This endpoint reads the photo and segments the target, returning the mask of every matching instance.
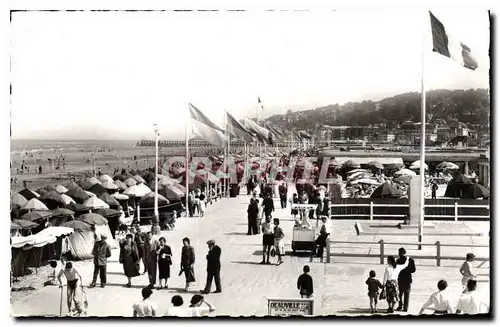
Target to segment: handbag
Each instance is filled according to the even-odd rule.
[[[387,291],[383,290],[382,291],[380,294],[379,299],[381,300],[385,300],[386,298],[386,292]]]

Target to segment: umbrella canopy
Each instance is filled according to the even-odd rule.
[[[122,193],[129,196],[130,197],[142,197],[147,194],[143,190],[139,189],[137,185],[134,185],[129,187]]]
[[[118,186],[117,185],[116,186],[114,182],[106,181],[107,182],[103,182],[102,187],[103,187],[107,190],[118,190]]]
[[[31,211],[21,216],[21,220],[34,221],[42,220],[50,218],[52,215],[53,214],[49,211]]]
[[[89,187],[88,192],[90,192],[98,196],[102,194],[107,192],[105,188],[100,184],[95,184],[90,188]]]
[[[365,172],[357,172],[353,174],[352,174],[347,177],[348,180],[351,180],[363,178],[368,178],[372,176],[373,176],[373,174]]]
[[[48,190],[44,188],[41,188],[37,189],[37,192],[40,196],[43,195],[48,192]]]
[[[380,163],[376,161],[372,161],[368,163],[367,166],[372,167],[376,169],[384,169],[384,166]]]
[[[141,183],[136,185],[138,189],[142,191],[146,194],[152,191],[147,185]]]
[[[380,185],[381,183],[375,180],[366,178],[361,178],[363,179],[359,179],[353,182],[352,184],[359,184],[376,185]]]
[[[39,199],[44,202],[46,203],[64,206],[65,205],[65,201],[57,191],[49,191],[41,196]]]
[[[107,219],[100,215],[95,213],[86,213],[88,214],[84,214],[78,217],[77,220],[84,222],[90,225],[104,225],[108,224],[108,223]]]
[[[77,182],[72,181],[72,182],[66,184],[65,187],[69,190],[71,190],[75,188],[80,188],[79,184],[75,183]]]
[[[459,172],[459,173],[456,174],[449,183],[450,184],[472,184],[472,181],[467,177],[463,174]]]
[[[109,207],[109,205],[107,203],[95,196],[93,196],[83,203],[83,204],[85,207],[93,209],[104,208],[108,209]]]
[[[117,179],[117,180],[114,181],[114,185],[116,185],[119,190],[123,190],[127,189],[128,186],[123,182],[122,181]]]
[[[386,182],[375,189],[371,196],[371,198],[398,198],[402,196],[402,194],[398,189],[387,182]]]
[[[490,191],[485,187],[484,186],[477,183],[474,183],[465,191],[464,198],[476,199],[481,198],[489,198],[490,196]]]
[[[98,198],[100,199],[110,206],[116,206],[116,207],[120,206],[119,202],[113,197],[110,194],[106,193],[102,193]]]
[[[394,179],[394,182],[400,183],[402,182],[406,184],[409,184],[411,179],[413,175],[401,175]]]
[[[87,178],[88,182],[89,182],[93,185],[97,184],[101,184],[101,182],[95,177],[89,177],[91,178]]]
[[[67,188],[62,185],[57,185],[55,189],[55,191],[59,193],[59,194],[63,194],[69,191]]]
[[[436,166],[437,169],[446,170],[454,170],[459,169],[459,166],[451,162],[446,162],[446,161],[441,163]]]
[[[70,210],[71,209],[62,208],[59,208],[52,210],[52,217],[69,216],[70,216],[74,215],[74,211]]]
[[[170,200],[181,200],[181,198],[185,196],[185,193],[183,192],[178,188],[173,185],[167,185],[162,188],[161,193],[165,194],[165,197]]]
[[[21,229],[25,230],[38,227],[40,225],[32,221],[24,220],[13,220],[13,221],[11,224],[12,227],[12,223],[16,225],[20,226]]]
[[[132,178],[129,178],[125,180],[124,183],[125,185],[129,187],[133,186],[137,184],[136,180]]]
[[[56,191],[56,187],[52,185],[47,185],[43,188],[47,191]]]
[[[106,174],[99,176],[98,180],[103,184],[107,182],[109,182],[113,183],[113,178]]]
[[[73,228],[74,231],[90,231],[92,230],[91,225],[85,222],[78,220],[73,220],[65,222],[59,226]]]
[[[347,171],[347,175],[349,175],[362,172],[363,173],[367,173],[371,172],[367,169],[355,169],[353,170],[352,170],[348,172]]]
[[[164,186],[167,185],[178,184],[180,183],[179,180],[171,178],[172,177],[166,176],[162,176],[160,179],[160,185]]]
[[[94,213],[98,214],[106,218],[114,217],[118,217],[121,216],[121,211],[116,210],[112,209],[96,209]]]
[[[132,177],[137,183],[146,183],[146,182],[140,175],[136,174],[136,175]]]
[[[11,197],[11,199],[12,203],[20,207],[23,207],[28,201],[25,197],[18,193],[14,193]]]
[[[34,198],[36,198],[40,197],[40,194],[27,188],[22,190],[18,193],[21,195],[29,201],[30,200]]]
[[[75,212],[88,212],[89,210],[90,209],[86,207],[81,204],[74,202],[69,204],[65,207],[68,209]]]
[[[64,201],[66,205],[71,204],[69,203],[73,203],[75,202],[72,198],[65,194],[61,194],[61,197]]]
[[[360,164],[356,162],[353,160],[348,160],[343,163],[344,168],[345,167],[356,168],[360,168]]]
[[[154,192],[150,192],[144,196],[140,199],[139,204],[141,208],[154,208],[154,202],[155,194]],[[169,200],[160,194],[158,194],[158,206],[163,206],[169,204],[170,202]]]
[[[416,176],[417,174],[413,171],[409,169],[404,168],[397,171],[392,175],[397,176],[407,175],[411,176]]]
[[[22,209],[29,210],[48,210],[47,206],[39,200],[35,198],[34,198],[30,200],[22,207]]]
[[[111,196],[116,199],[119,200],[128,200],[129,198],[130,197],[124,194],[117,193],[113,193]]]
[[[10,224],[10,228],[11,232],[13,230],[20,230],[23,228],[20,225],[12,222]]]
[[[82,180],[78,180],[77,183],[81,188],[81,189],[85,190],[88,189],[94,185],[86,179],[80,179]]]
[[[410,167],[408,168],[413,169],[419,169],[420,167],[420,160],[418,160],[414,162],[410,165]],[[424,163],[424,169],[428,169],[428,165]]]
[[[65,195],[69,196],[76,201],[76,202],[81,204],[82,203],[86,201],[89,197],[89,195],[80,187],[76,188],[74,188],[69,190]]]

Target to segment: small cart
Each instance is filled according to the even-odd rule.
[[[314,249],[316,238],[316,229],[308,219],[309,210],[315,210],[318,205],[312,204],[293,204],[291,209],[296,209],[303,211],[303,218],[300,222],[296,221],[297,222],[293,229],[293,237],[291,245],[293,253],[296,253],[297,250],[302,251],[314,251]]]

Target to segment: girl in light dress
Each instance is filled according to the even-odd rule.
[[[394,313],[394,306],[397,301],[398,303],[398,279],[399,273],[407,267],[409,262],[409,256],[404,264],[398,265],[396,263],[395,256],[388,256],[387,260],[387,264],[384,275],[383,284],[385,288],[385,296],[388,303],[388,308],[387,313]]]

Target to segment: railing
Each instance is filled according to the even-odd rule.
[[[354,203],[335,203],[330,205],[331,211],[330,218],[368,218],[369,220],[380,219],[392,219],[397,220],[406,218],[409,206],[408,202],[392,203],[374,203],[371,199],[369,203],[361,203],[357,201]],[[490,208],[489,204],[483,204],[485,201],[476,201],[480,204],[475,204],[459,203],[462,201],[453,201],[451,205],[449,200],[440,204],[432,203],[426,203],[423,209],[427,209],[424,217],[428,220],[452,220],[456,221],[471,220],[489,220],[491,216],[489,212]],[[339,210],[348,212],[338,213],[339,209],[345,208],[348,210]],[[357,208],[367,208],[370,210],[357,210]],[[405,208],[398,210],[391,210],[391,208]],[[378,208],[386,208],[386,210],[375,210]]]
[[[326,251],[327,255],[326,262],[330,264],[332,256],[371,257],[380,257],[380,264],[385,264],[385,259],[388,255],[385,254],[385,245],[395,245],[400,246],[404,245],[427,246],[435,246],[436,250],[436,255],[415,255],[411,258],[418,259],[425,259],[436,260],[436,265],[441,267],[441,260],[464,260],[464,256],[443,256],[441,252],[442,247],[466,247],[485,248],[489,248],[491,245],[479,244],[442,244],[438,241],[434,243],[412,242],[386,242],[382,239],[377,242],[351,241],[327,241],[327,246]],[[331,244],[351,244],[374,245],[379,244],[380,248],[380,253],[376,254],[370,253],[365,254],[333,253],[331,251]],[[490,260],[489,258],[480,257],[476,257],[475,260],[484,262],[481,265]]]

